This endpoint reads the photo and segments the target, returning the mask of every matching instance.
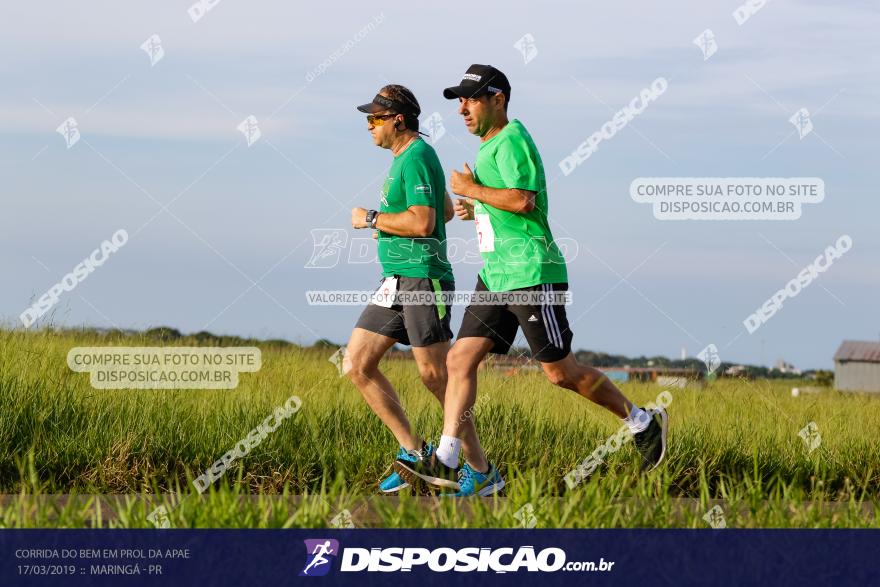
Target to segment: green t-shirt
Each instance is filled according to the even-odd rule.
[[[474,210],[477,227],[480,251],[485,263],[479,275],[490,291],[506,291],[548,283],[564,283],[568,281],[565,260],[553,239],[547,219],[547,195],[545,174],[540,155],[529,133],[519,121],[514,118],[497,135],[480,145],[474,172],[477,183],[494,188],[515,188],[536,192],[534,209],[527,213],[515,213],[501,210],[475,200]]]
[[[401,153],[395,157],[383,186],[380,213],[400,213],[412,206],[430,206],[435,209],[436,215],[435,227],[430,237],[416,238],[402,237],[378,231],[378,256],[383,268],[383,277],[397,276],[453,280],[452,271],[446,254],[445,207],[445,178],[440,161],[432,147],[419,138],[414,141]]]

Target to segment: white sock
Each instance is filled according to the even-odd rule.
[[[458,466],[461,443],[460,439],[454,437],[442,435],[439,442],[436,452],[437,458],[445,465],[452,468],[457,468]]]
[[[636,434],[645,430],[649,426],[651,419],[651,415],[647,412],[638,407],[633,404],[632,410],[627,418],[623,419],[624,424],[630,429],[631,433]]]

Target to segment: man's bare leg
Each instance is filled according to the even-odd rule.
[[[412,352],[422,381],[426,388],[431,391],[442,407],[444,403],[447,379],[446,361],[450,346],[449,342],[442,342],[423,347],[413,347]]]
[[[478,471],[485,471],[488,467],[488,462],[477,437],[472,418],[468,417],[476,400],[477,372],[479,364],[493,346],[492,340],[483,338],[464,338],[457,341],[450,352],[447,361],[449,380],[445,405],[444,435],[457,437],[463,440],[468,430],[464,429],[463,422],[468,423],[474,435],[469,441],[470,449],[466,457],[470,465]],[[582,396],[607,409],[623,420],[628,416],[633,405],[601,371],[578,363],[572,353],[565,358],[554,363],[541,363],[549,380],[556,385],[574,390]]]
[[[359,390],[369,406],[396,438],[399,444],[407,450],[421,450],[421,439],[413,433],[396,393],[388,380],[378,369],[379,362],[387,350],[397,342],[395,339],[360,328],[355,328],[348,343],[345,356],[345,366],[348,370],[347,375]]]
[[[490,338],[466,337],[457,340],[450,350],[447,360],[448,381],[444,406],[444,420],[443,435],[457,438],[461,440],[467,462],[477,471],[487,471],[488,462],[479,441],[473,419],[473,407],[476,401],[477,387],[477,372],[479,364],[488,353],[494,344]]]
[[[422,347],[413,347],[412,351],[418,367],[422,381],[427,388],[435,395],[445,413],[445,404],[446,390],[448,385],[447,366],[448,354],[450,350],[449,342],[444,342]],[[482,453],[477,438],[473,419],[467,419],[461,423],[461,432],[462,450],[467,460],[476,452]]]
[[[595,368],[580,364],[575,358],[573,353],[569,353],[564,359],[549,363],[540,363],[548,379],[555,385],[571,390],[610,411],[623,420],[630,415],[633,405],[604,373]]]
[[[668,417],[664,409],[645,411],[633,405],[605,374],[594,368],[579,364],[573,354],[569,353],[563,360],[541,364],[549,380],[556,385],[573,391],[610,411],[623,420],[634,436],[635,445],[642,459],[642,470],[646,471],[656,468],[664,458],[666,452]]]

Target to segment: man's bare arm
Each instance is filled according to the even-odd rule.
[[[430,236],[434,230],[436,219],[436,210],[430,206],[412,206],[405,211],[398,213],[380,213],[376,223],[376,228],[386,233],[398,236],[414,238]]]
[[[406,211],[398,213],[380,213],[375,223],[377,229],[392,235],[414,238],[430,236],[434,231],[436,219],[436,213],[434,208],[430,206],[411,206]],[[367,210],[363,208],[353,208],[352,213],[352,227],[357,228],[369,228],[366,219]]]
[[[536,192],[515,188],[492,188],[477,184],[473,174],[466,163],[463,172],[455,170],[451,173],[450,182],[452,191],[457,194],[477,200],[501,210],[517,213],[528,213],[534,209]]]
[[[448,192],[445,192],[444,215],[444,219],[447,224],[455,215],[454,207],[451,199]]]
[[[528,213],[534,209],[536,192],[514,188],[506,188],[500,189],[474,184],[473,188],[470,189],[467,195],[472,198],[499,209],[516,213]]]

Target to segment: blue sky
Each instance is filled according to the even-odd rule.
[[[360,311],[357,307],[308,307],[303,292],[314,289],[370,289],[379,277],[377,265],[341,264],[331,270],[306,270],[313,228],[349,229],[350,208],[374,206],[391,154],[372,145],[362,116],[353,109],[387,83],[403,83],[416,93],[424,114],[440,113],[446,133],[435,145],[447,173],[474,160],[479,140],[467,133],[441,88],[455,84],[470,63],[491,63],[506,72],[513,86],[510,114],[524,122],[539,146],[548,175],[551,226],[556,236],[574,238],[580,247],[569,267],[575,347],[632,355],[695,353],[712,342],[725,360],[769,364],[781,357],[800,367],[830,367],[834,350],[844,338],[875,340],[880,336],[876,172],[878,124],[878,8],[868,2],[821,3],[786,0],[770,1],[740,26],[732,15],[738,2],[506,3],[502,10],[485,5],[412,4],[384,11],[355,3],[295,7],[285,3],[221,0],[196,23],[187,15],[188,2],[138,6],[95,1],[74,6],[4,5],[0,13],[12,30],[1,39],[3,91],[0,95],[2,206],[0,217],[0,315],[8,323],[120,227],[131,234],[130,242],[56,305],[53,319],[57,324],[136,328],[160,325],[310,343],[319,337],[344,342]],[[629,197],[629,182],[638,177],[821,177],[827,196],[794,221],[660,221]],[[854,248],[752,335],[741,322],[841,235],[850,234]],[[563,177],[557,163],[660,75],[669,80],[669,90],[572,173]],[[811,111],[815,131],[800,140],[788,118],[802,106]],[[69,116],[77,120],[82,140],[69,149],[55,129]],[[262,137],[249,148],[237,127],[249,114],[257,117]],[[713,30],[719,50],[707,60],[692,42],[706,28]],[[455,266],[458,289],[472,290],[479,265]],[[157,33],[165,56],[153,66],[140,45]],[[528,32],[538,53],[527,63],[514,44]],[[447,229],[451,237],[472,238],[474,226],[454,220]],[[311,82],[306,75],[345,45],[337,60]]]

